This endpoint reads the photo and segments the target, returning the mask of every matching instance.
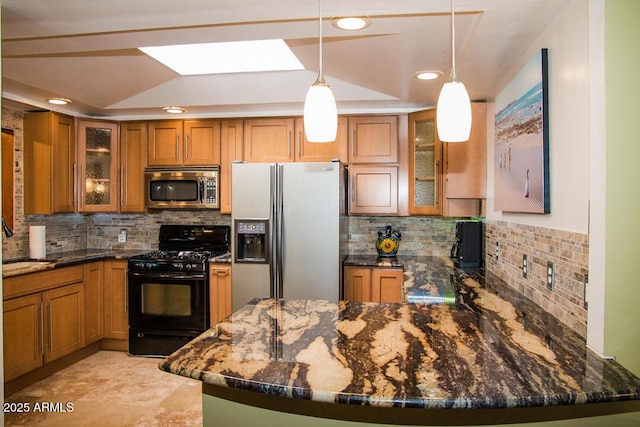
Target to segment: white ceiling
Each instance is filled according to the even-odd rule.
[[[43,101],[48,97],[65,97],[73,100],[72,106],[56,109],[71,114],[119,119],[167,117],[161,108],[171,105],[185,107],[189,117],[232,117],[291,114],[301,115],[306,91],[316,78],[318,63],[318,0],[118,0],[100,1],[74,0],[2,0],[2,94],[4,98],[47,109],[52,108]],[[323,0],[324,74],[336,97],[339,113],[388,112],[412,111],[435,105],[440,88],[450,73],[450,0]],[[466,85],[472,100],[493,100],[503,78],[568,0],[457,0],[456,5],[457,76]],[[299,71],[193,76],[181,76],[137,50],[141,46],[264,39],[283,38],[307,69]],[[330,17],[368,14],[372,21],[369,27],[358,32],[345,32],[330,25]],[[441,79],[429,82],[415,80],[411,74],[422,69],[436,69],[445,73]]]

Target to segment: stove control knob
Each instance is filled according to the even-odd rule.
[[[186,266],[185,266],[187,270],[191,270],[192,268],[192,264],[186,264]]]

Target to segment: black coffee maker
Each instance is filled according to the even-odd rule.
[[[456,224],[456,230],[455,239],[452,246],[450,256],[453,260],[456,267],[480,267],[482,263],[482,223],[478,221],[458,221]]]

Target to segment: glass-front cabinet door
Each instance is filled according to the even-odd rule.
[[[437,136],[436,125],[436,109],[430,109],[409,114],[409,213],[415,215],[441,215],[442,181],[442,145]]]
[[[80,120],[78,124],[78,168],[77,172],[79,180],[78,190],[79,212],[117,212],[118,206],[118,172],[117,138],[118,128],[116,123],[96,121],[86,121]]]

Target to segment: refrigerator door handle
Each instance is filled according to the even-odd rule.
[[[284,254],[283,241],[283,226],[284,220],[283,216],[284,208],[283,186],[284,180],[284,165],[279,164],[277,167],[277,180],[276,215],[277,215],[276,222],[276,271],[275,294],[276,298],[283,298],[283,280],[284,276],[283,265]]]
[[[276,210],[277,202],[277,190],[276,165],[270,165],[270,207],[269,230],[270,239],[269,244],[269,265],[270,287],[269,291],[271,299],[276,297],[276,288],[277,276],[275,263],[278,256],[277,251],[277,235],[276,231],[277,209]]]

